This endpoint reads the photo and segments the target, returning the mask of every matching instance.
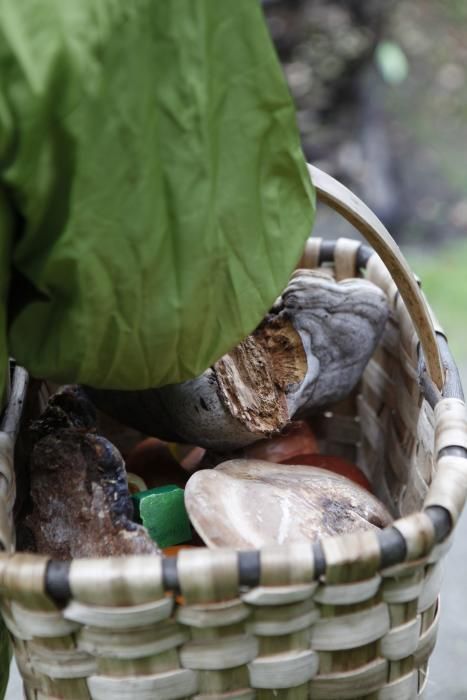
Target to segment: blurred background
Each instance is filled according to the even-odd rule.
[[[295,104],[306,159],[341,180],[375,211],[401,246],[448,335],[450,345],[467,388],[467,325],[465,321],[467,302],[467,173],[465,151],[467,136],[467,1],[459,0],[263,0],[264,10]],[[439,638],[431,663],[427,700],[456,700],[467,696],[467,515],[463,516],[445,566]],[[320,209],[313,235],[331,238],[356,236],[351,227],[334,215]]]
[[[265,14],[296,104],[298,122],[307,159],[344,182],[376,212],[404,250],[414,271],[421,277],[426,294],[446,330],[455,357],[467,388],[467,324],[463,321],[467,304],[467,173],[465,151],[467,140],[467,4],[466,0],[263,0]],[[431,664],[427,700],[456,700],[467,697],[467,514],[459,524],[456,539],[446,564],[441,607],[441,628]],[[332,214],[320,211],[313,235],[331,238],[354,235],[353,230]],[[13,674],[7,700],[18,700],[22,696],[18,676]]]

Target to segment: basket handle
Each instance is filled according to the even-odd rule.
[[[445,379],[434,328],[426,302],[408,264],[394,240],[381,222],[371,210],[355,195],[347,188],[332,177],[314,166],[308,164],[308,169],[319,199],[340,214],[360,232],[381,258],[390,273],[405,304],[418,335],[423,352],[429,376],[440,391],[443,387]]]

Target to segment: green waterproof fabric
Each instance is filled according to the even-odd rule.
[[[0,0],[0,363],[5,361],[6,348],[36,376],[112,388],[144,388],[182,380],[200,373],[254,328],[285,284],[311,228],[314,210],[313,193],[299,144],[292,104],[257,1],[249,0]],[[6,290],[11,269],[15,271],[10,289],[10,322],[5,321]]]
[[[3,395],[6,360],[10,353],[35,376],[108,388],[138,389],[176,382],[200,373],[254,328],[286,283],[311,228],[314,211],[313,192],[300,149],[292,104],[256,0],[0,0],[0,401]],[[0,696],[7,678],[8,648],[4,628],[0,626]]]

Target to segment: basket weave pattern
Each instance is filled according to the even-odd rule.
[[[366,275],[386,292],[392,313],[381,342],[353,396],[323,414],[318,422],[322,450],[355,460],[371,480],[376,493],[399,518],[393,525],[406,541],[406,561],[382,570],[380,542],[375,532],[356,533],[323,540],[320,547],[325,561],[325,574],[316,578],[317,562],[310,544],[262,549],[260,553],[260,585],[250,588],[240,585],[238,555],[233,550],[182,550],[176,559],[180,597],[166,590],[161,557],[147,557],[71,561],[68,577],[71,595],[63,606],[57,605],[46,592],[47,559],[36,555],[0,554],[1,610],[14,642],[15,654],[29,700],[63,699],[84,700],[173,700],[192,696],[198,700],[307,700],[415,700],[425,689],[428,659],[434,647],[439,616],[440,561],[449,547],[449,540],[435,546],[434,525],[423,509],[431,505],[443,506],[456,524],[467,493],[465,458],[442,454],[444,448],[453,444],[467,449],[467,424],[464,403],[457,399],[441,399],[433,410],[423,397],[419,383],[417,343],[414,327],[389,273],[376,255],[370,257]],[[2,520],[0,534],[7,547],[13,540],[11,514],[14,495],[12,448],[15,427],[0,434]],[[335,247],[333,264],[337,279],[359,275],[356,243],[342,239]],[[308,243],[303,262],[308,268],[319,265],[320,239]]]

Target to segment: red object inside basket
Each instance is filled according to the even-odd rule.
[[[301,454],[281,461],[282,464],[299,465],[307,465],[322,468],[344,476],[361,486],[370,492],[372,491],[371,486],[367,478],[357,466],[340,457],[320,454]]]
[[[257,459],[269,461],[277,463],[285,463],[284,460],[300,455],[314,453],[319,451],[317,439],[311,427],[305,421],[293,421],[278,436],[259,441],[244,449],[244,457],[251,459]]]

